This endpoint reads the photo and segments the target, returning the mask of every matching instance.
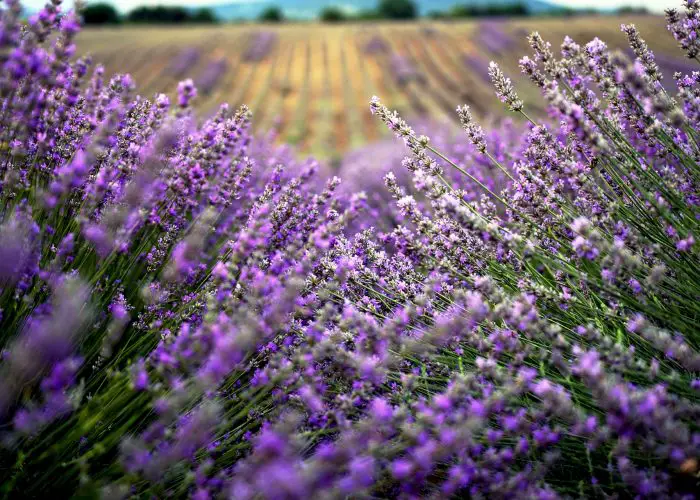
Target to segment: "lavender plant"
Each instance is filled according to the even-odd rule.
[[[393,54],[390,59],[389,63],[391,72],[396,82],[400,87],[408,85],[410,82],[415,81],[421,84],[425,84],[425,76],[417,70],[411,59],[404,55],[397,54]]]
[[[168,72],[178,78],[185,76],[198,61],[201,55],[199,49],[195,47],[188,47],[183,49],[173,57],[168,68]]]
[[[390,52],[390,47],[389,43],[382,35],[378,34],[374,34],[362,47],[363,52],[367,54],[382,54]]]
[[[475,74],[481,81],[489,82],[490,78],[488,72],[488,59],[486,59],[482,56],[475,53],[465,52],[460,56],[465,67]]]
[[[197,79],[196,84],[198,90],[205,94],[210,94],[215,88],[219,81],[225,75],[228,65],[226,60],[223,56],[219,58],[211,61],[203,70]]]
[[[503,29],[503,22],[498,20],[489,20],[479,23],[476,29],[476,36],[475,41],[479,47],[499,57],[512,50],[517,46],[516,40],[507,31]]]
[[[250,111],[222,106],[212,118],[198,123],[193,108],[198,89],[190,79],[180,82],[176,104],[162,94],[150,99],[134,95],[134,82],[123,74],[104,82],[102,69],[72,58],[78,19],[54,0],[24,27],[18,1],[6,0],[0,31],[0,164],[2,209],[0,227],[0,484],[3,496],[42,496],[296,498],[457,496],[507,498],[612,497],[693,498],[699,486],[700,428],[700,338],[698,334],[698,126],[698,72],[676,76],[673,96],[661,84],[654,57],[635,29],[624,26],[636,58],[609,51],[599,39],[582,46],[566,38],[559,57],[537,33],[529,37],[535,56],[521,59],[521,69],[542,91],[552,119],[535,123],[508,77],[494,62],[487,71],[502,101],[527,124],[484,132],[466,106],[457,109],[465,138],[423,136],[374,98],[370,108],[409,148],[398,175],[387,173],[384,182],[394,206],[339,188],[339,178],[318,179],[316,161],[297,162],[290,150],[250,136]],[[671,23],[676,38],[694,40],[693,23]],[[691,20],[696,4],[688,0],[686,18]]]
[[[270,391],[255,390],[245,397],[255,358],[297,307],[296,296],[314,265],[354,210],[352,202],[341,208],[333,193],[339,182],[316,180],[317,163],[293,161],[284,150],[251,139],[249,110],[234,111],[224,104],[212,118],[198,125],[191,107],[198,91],[190,79],[180,83],[174,106],[164,94],[148,99],[135,95],[131,77],[119,74],[106,83],[99,65],[90,75],[90,60],[72,60],[78,20],[74,13],[62,14],[59,1],[51,2],[23,28],[19,3],[10,1],[2,14],[2,102],[2,165],[1,282],[0,455],[3,495],[41,496],[50,490],[61,497],[103,490],[137,493],[171,491],[185,495],[194,484],[180,476],[189,460],[193,475],[205,462],[200,449],[210,448],[219,428],[230,431],[261,423],[247,411],[261,411],[254,402]],[[237,404],[222,394],[235,387]],[[220,423],[230,414],[232,427]]]
[[[260,31],[252,34],[249,40],[248,46],[243,55],[243,59],[246,61],[253,62],[260,61],[266,58],[273,49],[277,41],[277,34],[271,31]]]
[[[396,230],[397,247],[418,253],[417,260],[442,279],[433,295],[448,293],[440,307],[426,311],[424,298],[417,308],[422,317],[419,347],[406,353],[420,369],[425,388],[417,402],[401,407],[419,429],[411,443],[389,465],[399,491],[416,494],[438,486],[442,492],[495,496],[615,495],[692,498],[698,487],[698,374],[700,358],[696,324],[698,268],[697,147],[694,87],[698,73],[676,76],[678,94],[672,98],[661,85],[654,57],[633,27],[625,26],[636,60],[611,52],[597,39],[583,47],[566,38],[560,59],[536,32],[529,38],[535,57],[521,60],[522,69],[542,90],[554,125],[532,121],[509,78],[492,62],[488,71],[500,100],[532,125],[504,172],[515,172],[510,185],[498,192],[482,184],[483,203],[467,200],[475,176],[447,157],[375,98],[370,107],[408,146],[412,154],[405,162],[414,171],[414,183],[432,203],[430,208],[421,207],[390,175],[385,181],[415,231]],[[489,144],[467,109],[457,109],[469,141],[488,157]],[[441,160],[465,177],[463,182],[447,178]],[[399,292],[382,285],[382,295],[391,297]],[[447,430],[455,411],[459,428]],[[689,2],[687,18],[691,18],[695,3]],[[448,447],[454,438],[460,443],[453,451]],[[504,168],[503,162],[493,157],[493,165]]]
[[[392,231],[399,223],[405,223],[397,212],[397,207],[392,201],[392,194],[384,188],[384,177],[391,172],[406,191],[421,202],[425,200],[420,190],[414,187],[412,181],[412,172],[405,166],[405,147],[390,138],[355,150],[345,155],[336,174],[344,180],[339,189],[341,193],[350,194],[364,191],[366,195],[365,214],[355,220],[351,230],[373,228],[379,232]],[[481,197],[478,184],[470,179],[464,180],[462,174],[454,169],[449,169],[450,162],[470,171],[477,181],[488,186],[492,191],[499,191],[508,185],[510,173],[504,173],[474,144],[463,141],[463,130],[448,123],[442,123],[431,120],[422,120],[413,125],[418,133],[431,133],[431,143],[448,159],[436,158],[436,162],[444,169],[446,178],[461,182],[465,191],[465,200],[478,201]],[[493,155],[504,163],[511,149],[518,146],[521,129],[509,120],[504,120],[487,133]],[[469,108],[464,107],[463,112],[470,113]]]

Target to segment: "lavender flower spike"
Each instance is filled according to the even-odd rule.
[[[510,111],[517,112],[523,110],[524,103],[519,98],[514,88],[510,79],[504,75],[497,63],[491,61],[489,65],[489,75],[496,90],[496,93],[500,100],[508,105]]]
[[[469,106],[464,105],[457,107],[457,111],[462,127],[466,132],[471,143],[482,153],[486,151],[486,145],[484,133],[482,128],[474,122]]]

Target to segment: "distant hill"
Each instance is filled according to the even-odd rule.
[[[277,6],[283,9],[286,17],[293,19],[314,19],[324,7],[337,6],[346,9],[349,13],[376,8],[377,0],[276,0],[241,0],[227,4],[212,5],[211,8],[219,18],[225,21],[240,19],[256,19],[263,10],[271,6]],[[431,11],[445,11],[456,5],[507,5],[519,3],[525,3],[534,14],[543,13],[562,8],[543,0],[425,0],[416,0],[421,16]]]

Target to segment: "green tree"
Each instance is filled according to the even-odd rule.
[[[262,22],[284,22],[284,13],[278,6],[272,6],[267,8],[260,14],[259,19]]]
[[[143,6],[133,10],[128,14],[127,18],[130,22],[141,23],[185,23],[191,20],[189,12],[185,8],[176,6],[157,6],[153,7]]]
[[[432,10],[427,13],[427,17],[433,19],[445,19],[450,17],[451,16],[447,13],[443,11],[437,10]]]
[[[321,21],[326,22],[333,23],[342,22],[347,20],[347,16],[345,12],[341,8],[334,6],[330,6],[325,8],[321,11],[320,16]]]
[[[456,18],[465,17],[507,17],[526,16],[530,13],[527,7],[524,3],[511,3],[513,4],[497,5],[456,5],[450,10],[449,15]]]
[[[354,15],[354,19],[361,21],[372,21],[381,19],[382,17],[378,11],[374,9],[364,9],[359,11]]]
[[[381,16],[388,19],[414,19],[418,15],[416,4],[411,0],[380,0],[378,7],[378,11]]]
[[[121,21],[121,17],[115,7],[107,3],[97,3],[93,4],[88,4],[82,11],[83,22],[87,25],[116,24]]]
[[[208,23],[212,24],[218,22],[218,19],[212,9],[208,8],[199,8],[191,15],[192,22],[199,23]]]
[[[649,15],[650,13],[649,8],[642,6],[638,7],[630,6],[624,6],[617,9],[616,13],[619,15]]]

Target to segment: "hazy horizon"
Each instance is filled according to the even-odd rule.
[[[682,3],[680,0],[548,0],[552,3],[564,6],[584,8],[590,7],[599,8],[626,7],[644,7],[655,12],[661,12],[668,7],[680,7]],[[282,0],[168,0],[124,0],[114,1],[104,0],[115,5],[120,11],[127,11],[135,7],[145,5],[166,5],[199,6],[226,5],[238,3],[244,4],[257,3],[273,3],[283,6],[286,2]],[[45,5],[45,0],[26,0],[21,3],[31,9],[38,9]],[[65,6],[72,6],[73,0],[64,1]],[[348,4],[347,2],[328,2],[340,5]],[[455,0],[455,4],[466,3]],[[97,3],[101,0],[87,3]]]

